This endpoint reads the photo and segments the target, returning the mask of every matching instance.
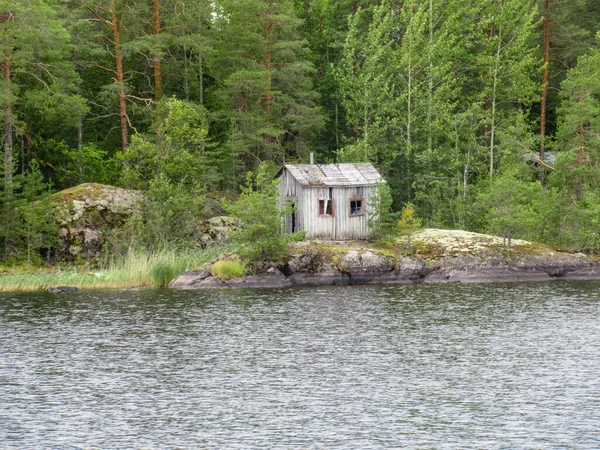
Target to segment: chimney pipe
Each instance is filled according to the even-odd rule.
[[[313,165],[314,165],[314,154],[312,151],[310,154],[310,164]]]

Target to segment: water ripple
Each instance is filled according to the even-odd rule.
[[[0,448],[149,448],[165,449],[188,448],[250,449],[297,448],[351,449],[408,448],[600,448],[600,339],[598,282],[537,284],[475,285],[360,286],[201,293],[158,291],[57,294],[4,294],[0,295]]]

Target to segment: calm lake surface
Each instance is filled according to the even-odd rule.
[[[600,448],[600,282],[554,283],[539,284],[367,286],[229,292],[109,291],[66,294],[0,294],[0,449],[135,448],[153,449],[196,448],[234,449],[275,448],[371,449],[385,448]]]

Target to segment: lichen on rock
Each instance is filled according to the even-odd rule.
[[[92,183],[86,183],[58,192],[51,196],[49,200],[56,204],[56,219],[60,227],[59,236],[61,243],[58,256],[64,258],[81,258],[86,259],[99,257],[104,243],[103,231],[120,227],[135,213],[140,211],[143,194],[139,191]]]

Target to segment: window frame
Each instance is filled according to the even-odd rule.
[[[359,217],[364,216],[366,211],[366,207],[365,198],[363,197],[355,197],[353,198],[349,198],[348,201],[348,213],[349,217]],[[352,211],[352,205],[351,205],[353,201],[355,202],[360,200],[361,204],[361,213],[359,214],[353,214]]]
[[[317,211],[318,217],[325,217],[323,218],[335,217],[336,210],[335,199],[329,198],[320,198],[317,202]],[[329,201],[331,205],[331,214],[326,214],[325,205],[325,201]],[[321,204],[323,204],[323,215],[321,212]]]

